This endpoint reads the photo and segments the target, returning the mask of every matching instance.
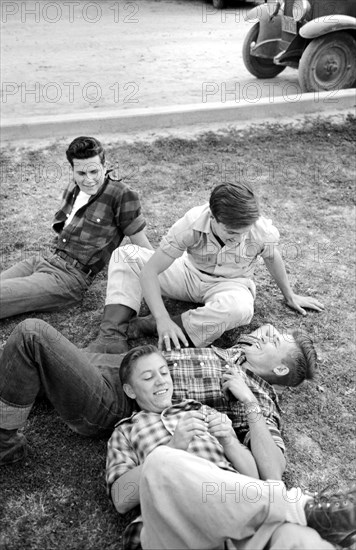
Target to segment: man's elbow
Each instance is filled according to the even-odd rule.
[[[125,514],[133,508],[132,503],[125,495],[120,489],[120,485],[118,480],[112,485],[111,492],[111,498],[115,508],[117,512],[121,515]]]
[[[114,500],[114,505],[117,512],[121,515],[123,515],[130,511],[131,507],[128,506],[127,503],[123,502],[122,503],[116,502]]]

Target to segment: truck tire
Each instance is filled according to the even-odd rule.
[[[335,90],[353,87],[356,80],[356,42],[350,33],[343,31],[335,32],[313,39],[305,49],[299,63],[299,81],[303,92]]]

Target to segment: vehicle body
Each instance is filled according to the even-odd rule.
[[[286,0],[282,2],[268,2],[252,9],[247,15],[248,21],[257,21],[246,36],[243,47],[243,57],[246,68],[257,78],[272,78],[280,73],[288,66],[298,69],[300,84],[303,92],[349,88],[356,85],[356,0]]]

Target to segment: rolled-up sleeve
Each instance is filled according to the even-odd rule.
[[[285,451],[285,445],[281,435],[280,431],[276,426],[276,425],[265,418],[266,424],[267,427],[275,443],[280,449],[283,453],[284,455]],[[246,446],[250,448],[250,433],[248,430],[245,437],[243,442]]]
[[[263,258],[268,259],[273,259],[273,254],[274,248],[279,244],[280,235],[278,229],[273,225],[272,220],[261,217],[256,223],[253,231],[253,235],[256,241],[260,244],[261,248],[260,254]]]
[[[126,186],[122,194],[120,204],[117,210],[116,220],[117,224],[125,235],[130,236],[142,231],[146,227],[146,222],[141,210],[141,205],[138,193],[134,191]]]
[[[187,215],[185,215],[174,224],[162,239],[160,245],[161,250],[173,259],[180,257],[189,247],[193,246],[199,236],[199,233],[193,229],[191,221]]]

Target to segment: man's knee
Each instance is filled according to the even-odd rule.
[[[152,481],[154,487],[157,483],[157,479],[160,479],[160,484],[162,487],[166,479],[169,483],[176,477],[177,465],[180,455],[183,451],[178,450],[164,445],[162,445],[153,450],[147,457],[144,463],[142,470],[141,480],[146,486],[150,486]]]
[[[238,295],[232,294],[226,297],[229,310],[229,318],[231,326],[239,326],[244,325],[250,323],[253,317],[254,311],[254,301],[252,295],[247,297],[248,298],[243,299]]]
[[[40,319],[34,318],[29,318],[19,323],[15,328],[11,334],[8,340],[7,344],[15,343],[17,344],[21,341],[28,341],[29,339],[33,340],[34,336],[37,339],[44,339],[52,341],[59,339],[60,333],[50,325],[46,322]]]
[[[155,476],[159,475],[159,477],[167,475],[171,475],[172,471],[176,462],[176,450],[166,446],[162,445],[154,449],[147,457],[144,463],[142,471],[142,475],[148,476],[152,475]]]

